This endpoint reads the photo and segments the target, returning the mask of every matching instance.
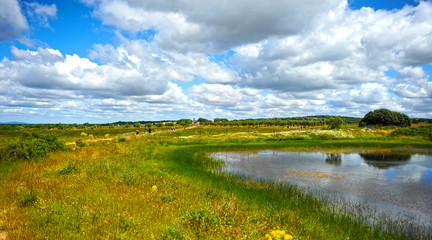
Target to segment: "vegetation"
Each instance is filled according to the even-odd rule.
[[[28,160],[33,159],[40,158],[46,155],[50,152],[65,148],[64,143],[58,140],[56,136],[52,135],[46,135],[38,133],[25,133],[18,139],[8,144],[3,150],[1,156],[0,161],[11,160],[22,160],[20,159]]]
[[[210,122],[210,120],[203,118],[199,118],[197,121],[201,123],[208,122]]]
[[[336,129],[340,128],[340,127],[344,122],[341,117],[340,118],[339,116],[330,118],[326,121],[327,125],[329,125],[331,129]]]
[[[425,132],[429,132],[431,127],[386,129],[366,130],[352,125],[345,129],[328,130],[328,127],[318,126],[303,128],[265,124],[259,125],[205,125],[172,132],[168,126],[159,127],[155,135],[141,134],[137,137],[132,128],[116,127],[103,127],[83,129],[63,129],[51,131],[56,137],[49,136],[43,129],[26,129],[27,135],[21,129],[0,131],[1,139],[6,154],[18,141],[29,141],[30,149],[38,149],[40,139],[48,139],[50,148],[42,155],[31,155],[27,161],[7,155],[0,164],[0,234],[5,233],[11,239],[238,239],[292,238],[297,239],[412,239],[402,233],[385,230],[379,226],[372,228],[360,219],[341,209],[328,209],[325,200],[320,201],[293,185],[246,178],[238,175],[229,175],[221,171],[221,163],[208,157],[208,152],[228,150],[267,149],[303,149],[313,147],[413,147],[431,149],[432,143]],[[77,148],[78,140],[86,143],[84,147]],[[65,151],[57,151],[65,148],[63,142],[71,147]],[[407,133],[418,131],[420,135]],[[113,139],[107,141],[106,134]],[[431,237],[425,233],[424,238]],[[95,139],[89,138],[90,133]]]
[[[188,126],[188,125],[192,124],[192,120],[188,119],[181,119],[177,121],[177,124],[184,126]]]
[[[432,139],[432,126],[419,126],[421,127],[413,128],[400,128],[395,130],[390,134],[395,137],[398,136],[407,136],[426,137]]]
[[[409,118],[406,114],[403,114],[398,112],[394,112],[387,109],[378,109],[380,110],[375,110],[370,112],[366,114],[359,124],[360,127],[376,125],[381,126],[396,126],[407,127],[411,126],[411,122]]]

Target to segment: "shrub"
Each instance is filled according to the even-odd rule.
[[[56,136],[37,133],[24,133],[19,139],[9,144],[4,151],[4,157],[8,159],[14,159],[12,160],[20,159],[24,159],[28,160],[42,157],[51,152],[58,150],[64,149],[65,147],[64,143],[58,140]]]
[[[121,137],[117,140],[120,142],[125,142],[126,140],[126,138],[122,137]]]
[[[81,132],[80,135],[86,137],[88,134],[84,132]]]
[[[86,145],[85,141],[81,140],[81,139],[77,140],[76,141],[76,146],[79,147],[85,147]]]

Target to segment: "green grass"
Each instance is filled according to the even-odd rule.
[[[413,128],[400,128],[393,131],[391,135],[395,137],[400,136],[408,136],[425,137],[431,139],[432,139],[432,126],[419,126],[421,127]]]
[[[403,138],[390,137],[388,132],[364,132],[360,129],[336,131],[298,130],[276,127],[249,128],[245,127],[214,127],[210,126],[173,131],[160,132],[155,135],[133,136],[124,141],[116,140],[125,132],[101,132],[100,135],[108,133],[113,137],[112,141],[93,142],[84,147],[62,151],[52,152],[37,161],[0,161],[0,218],[3,222],[3,228],[10,239],[176,239],[262,239],[276,229],[285,231],[296,239],[412,239],[402,234],[392,233],[373,228],[346,212],[331,211],[324,200],[320,201],[289,184],[249,179],[239,175],[231,175],[221,172],[221,163],[207,157],[210,152],[230,150],[271,149],[285,149],[298,150],[324,148],[369,148],[373,147],[392,148],[432,148],[432,142],[427,139]],[[62,140],[76,142],[82,129],[70,135],[70,130],[52,131]]]

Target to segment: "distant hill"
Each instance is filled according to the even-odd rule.
[[[0,125],[21,125],[28,124],[23,122],[18,122],[12,121],[14,122],[0,122]]]

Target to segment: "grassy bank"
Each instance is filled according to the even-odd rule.
[[[291,236],[295,239],[410,239],[406,236],[373,230],[367,225],[345,214],[336,214],[328,210],[324,202],[320,202],[293,186],[263,181],[255,181],[238,176],[229,176],[213,170],[220,169],[220,163],[207,157],[208,152],[226,150],[271,149],[301,149],[339,147],[365,148],[370,147],[432,149],[432,142],[427,139],[404,137],[391,138],[387,132],[342,131],[348,135],[341,138],[331,132],[297,131],[286,135],[287,129],[267,128],[211,128],[207,127],[163,132],[152,136],[130,137],[121,142],[117,140],[94,142],[85,147],[53,152],[42,158],[12,162],[6,161],[0,162],[0,234],[5,233],[9,239],[224,239],[263,239],[267,236]],[[66,142],[81,137],[76,134],[70,137],[63,135]]]

